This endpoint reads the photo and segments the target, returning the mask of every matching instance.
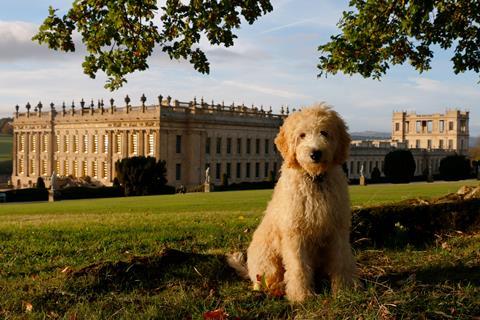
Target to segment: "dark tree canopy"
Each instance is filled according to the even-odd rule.
[[[384,162],[384,173],[387,178],[390,181],[394,183],[401,183],[410,182],[414,175],[416,168],[416,164],[413,156],[410,150],[401,149],[390,151],[385,157]]]
[[[44,189],[46,188],[45,183],[42,177],[38,177],[37,180],[36,184],[36,188],[40,189]]]
[[[155,158],[151,157],[138,156],[138,157],[123,158],[115,163],[116,178],[123,188],[125,196],[136,196],[161,193],[163,190],[167,182],[166,175],[166,161],[160,161],[157,162]]]
[[[470,161],[463,155],[457,155],[455,154],[441,159],[439,168],[440,174],[444,180],[458,180],[468,178],[471,172]]]
[[[201,73],[209,73],[209,63],[205,54],[198,46],[202,35],[213,45],[233,46],[235,37],[234,30],[239,28],[243,19],[251,24],[263,15],[273,10],[271,0],[167,0],[164,7],[157,8],[157,0],[78,0],[73,3],[65,15],[58,16],[56,10],[50,7],[48,16],[33,39],[56,50],[75,51],[72,34],[78,31],[88,52],[83,64],[84,72],[94,79],[100,69],[108,76],[106,87],[113,90],[123,86],[127,74],[148,68],[147,60],[157,46],[172,59],[186,59]],[[455,73],[472,70],[478,73],[480,66],[480,0],[351,0],[338,25],[342,33],[331,37],[331,41],[320,46],[319,76],[341,72],[351,75],[357,73],[365,77],[380,78],[393,65],[407,62],[420,72],[430,69],[433,56],[432,46],[439,46],[443,49],[454,48],[453,67]]]
[[[52,49],[66,51],[74,51],[73,31],[79,31],[88,53],[83,64],[84,72],[94,79],[98,70],[104,71],[108,77],[106,88],[113,90],[121,87],[127,74],[148,68],[147,59],[157,45],[172,59],[186,59],[201,73],[209,73],[209,64],[204,52],[197,46],[203,34],[212,45],[232,46],[236,37],[233,31],[239,28],[242,18],[251,24],[262,15],[273,10],[270,0],[192,0],[187,4],[179,0],[167,0],[165,6],[159,10],[156,0],[81,0],[73,2],[72,6],[64,16],[57,16],[56,10],[50,7],[48,16],[40,27],[39,33],[32,38],[40,43],[45,43]]]
[[[321,54],[319,66],[320,75],[330,73],[334,74],[340,71],[350,75],[357,73],[365,77],[372,77],[378,79],[389,69],[390,65],[402,64],[407,62],[420,72],[431,68],[430,62],[433,57],[432,46],[437,45],[444,49],[454,48],[454,54],[452,58],[453,69],[456,74],[470,70],[479,73],[480,63],[480,1],[475,0],[350,0],[350,6],[352,10],[343,12],[343,16],[338,25],[342,33],[331,37],[331,41],[319,47]]]

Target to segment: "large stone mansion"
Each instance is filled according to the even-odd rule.
[[[44,111],[40,102],[32,113],[30,104],[26,106],[27,112],[20,113],[17,105],[13,123],[14,131],[14,151],[12,183],[16,187],[31,186],[39,176],[43,176],[48,187],[53,170],[59,176],[89,176],[107,185],[111,184],[115,175],[115,162],[120,159],[133,156],[150,156],[166,161],[168,184],[191,186],[204,183],[206,167],[210,167],[212,184],[220,184],[224,173],[228,176],[229,182],[260,181],[267,179],[271,173],[280,170],[281,158],[274,146],[274,139],[285,115],[278,115],[262,108],[208,103],[194,100],[186,103],[159,96],[157,105],[147,105],[145,95],[141,99],[141,106],[132,107],[127,95],[124,107],[118,108],[112,99],[107,107],[101,102],[87,106],[83,100],[78,107],[74,103],[69,107],[63,106],[58,111],[52,103],[49,111]]]
[[[216,104],[199,101],[182,102],[159,96],[157,104],[147,106],[145,95],[141,99],[141,105],[133,107],[127,95],[124,107],[117,107],[113,98],[107,107],[101,102],[86,105],[82,99],[79,106],[62,104],[58,111],[52,103],[48,111],[44,111],[41,102],[32,111],[29,103],[26,107],[27,112],[20,112],[17,105],[13,123],[14,131],[12,184],[17,188],[32,186],[41,175],[49,187],[52,172],[60,176],[88,176],[110,186],[115,176],[115,162],[120,159],[133,156],[150,156],[166,161],[168,183],[172,185],[196,186],[205,182],[205,168],[210,167],[210,175],[212,184],[221,184],[223,174],[227,176],[230,183],[263,181],[278,173],[282,160],[274,145],[274,139],[284,119],[288,114],[288,108],[279,114],[253,106]],[[384,156],[394,148],[410,148],[417,164],[416,174],[420,175],[427,169],[436,174],[441,158],[455,152],[465,154],[468,147],[468,112],[453,110],[443,115],[419,115],[402,112],[392,114],[392,141],[353,141],[347,164],[349,178],[358,178],[362,167],[365,176],[369,177],[374,167],[382,169]]]
[[[409,149],[425,149],[430,150],[434,149],[447,150],[454,150],[459,154],[465,154],[468,152],[469,132],[469,111],[447,110],[444,114],[418,115],[414,112],[410,113],[404,112],[394,112],[392,123],[392,140],[405,143]]]

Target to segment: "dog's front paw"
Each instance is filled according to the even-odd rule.
[[[291,288],[287,287],[286,290],[286,295],[288,300],[292,302],[302,302],[309,298],[314,296],[314,294],[311,290],[304,288],[297,287],[295,288]]]

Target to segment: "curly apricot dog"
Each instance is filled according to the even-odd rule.
[[[263,219],[254,233],[247,254],[247,270],[242,273],[247,274],[256,287],[263,278],[269,288],[283,286],[289,301],[300,302],[313,294],[314,274],[318,273],[327,274],[331,279],[332,288],[335,293],[339,288],[352,286],[356,277],[356,268],[349,241],[351,217],[347,180],[341,166],[348,157],[350,138],[345,124],[338,114],[323,103],[291,114],[285,121],[276,138],[275,143],[284,160],[281,170],[281,175],[277,183]]]

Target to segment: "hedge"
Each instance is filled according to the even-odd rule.
[[[417,246],[427,244],[435,239],[436,234],[454,231],[460,231],[464,232],[480,230],[480,199],[471,199],[445,203],[417,205],[405,204],[394,204],[375,207],[357,208],[353,210],[351,240],[356,246],[393,247],[400,247],[408,243]]]
[[[6,202],[22,202],[43,201],[48,201],[48,189],[28,188],[24,189],[16,189],[5,191],[6,197]]]

